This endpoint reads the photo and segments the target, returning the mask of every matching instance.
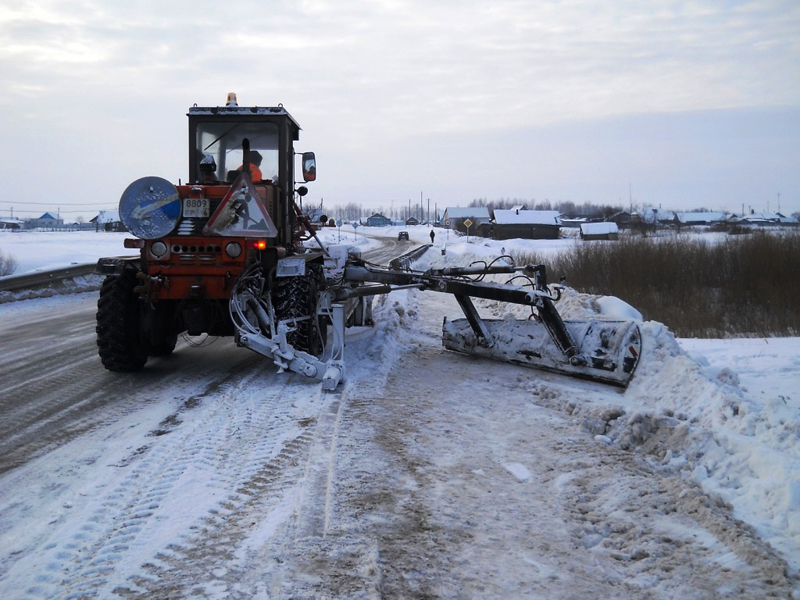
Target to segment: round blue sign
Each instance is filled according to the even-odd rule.
[[[139,179],[130,184],[123,193],[119,205],[120,217],[124,225],[136,236],[143,239],[155,239],[165,236],[174,230],[181,216],[181,199],[175,186],[165,179],[151,176]]]

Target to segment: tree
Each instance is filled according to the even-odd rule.
[[[7,276],[12,274],[16,271],[17,263],[13,256],[10,255],[6,256],[0,249],[0,276]]]

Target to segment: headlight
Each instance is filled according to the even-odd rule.
[[[240,256],[242,252],[242,246],[237,242],[231,242],[226,245],[225,250],[227,255],[232,258],[236,258]]]
[[[157,241],[152,244],[150,248],[152,255],[158,258],[162,258],[166,254],[168,249],[166,244],[161,241]]]

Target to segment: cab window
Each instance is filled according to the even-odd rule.
[[[230,173],[235,171],[241,167],[243,159],[242,143],[245,138],[249,140],[251,150],[257,151],[262,157],[261,166],[262,180],[271,180],[276,183],[278,176],[278,150],[279,144],[278,127],[274,124],[268,123],[240,121],[242,122],[201,122],[197,124],[196,139],[199,160],[208,160],[211,156],[216,166],[216,180],[227,181]]]

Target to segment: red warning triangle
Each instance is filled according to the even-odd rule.
[[[235,236],[250,237],[264,237],[268,238],[277,236],[277,230],[257,192],[253,183],[243,172],[232,185],[220,204],[203,229],[205,235]]]

